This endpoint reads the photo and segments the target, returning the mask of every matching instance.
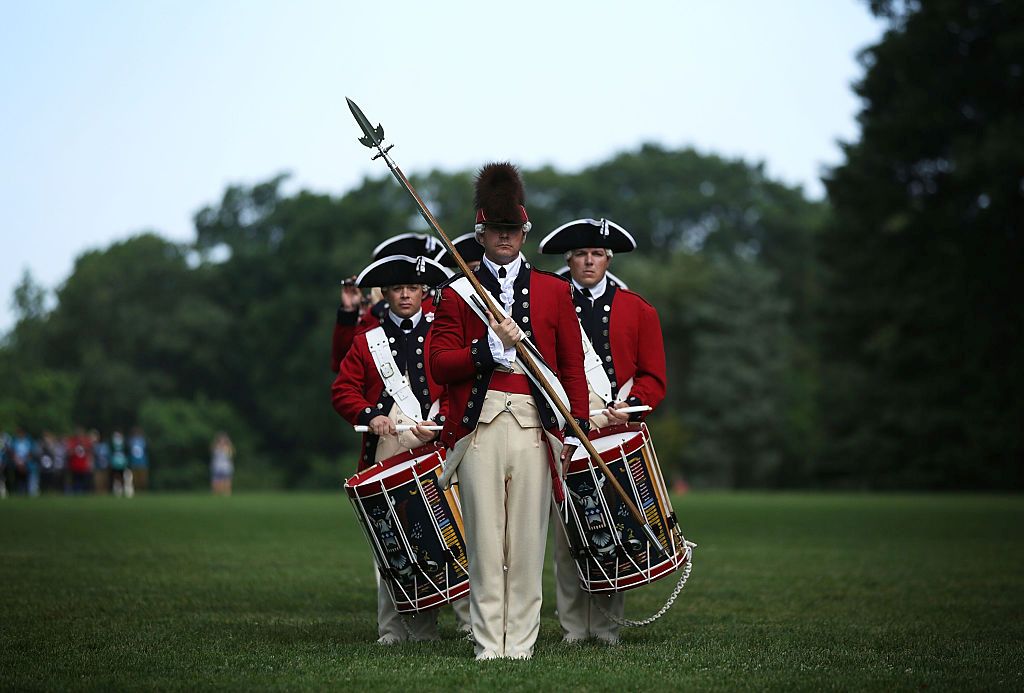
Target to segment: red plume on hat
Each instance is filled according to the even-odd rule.
[[[518,169],[508,161],[486,164],[478,173],[475,183],[474,205],[476,209],[476,223],[486,225],[511,226],[521,226],[528,223],[528,217],[524,206],[525,194],[523,185]]]

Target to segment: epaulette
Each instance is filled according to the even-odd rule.
[[[626,289],[621,287],[621,285],[616,285],[616,291],[621,292],[636,298],[650,307],[656,310],[653,305],[642,296],[634,291],[630,289]]]
[[[569,283],[570,281],[569,277],[565,275],[560,275],[556,273],[534,267],[532,269],[537,272],[560,280],[564,282]]]

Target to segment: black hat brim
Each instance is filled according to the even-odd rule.
[[[430,258],[395,255],[379,259],[367,266],[356,279],[357,285],[362,288],[383,287],[410,284],[422,284],[432,287],[442,284],[452,276],[451,272]]]
[[[580,248],[604,248],[617,252],[630,252],[636,249],[636,240],[619,225],[607,220],[579,219],[560,226],[541,240],[539,249],[542,254],[559,254]]]
[[[482,261],[484,250],[482,245],[477,239],[475,233],[468,233],[451,240],[453,244],[465,262],[477,262]],[[445,249],[434,259],[445,267],[457,267],[457,264],[453,256]]]
[[[402,255],[416,258],[420,256],[432,259],[436,259],[439,253],[444,250],[444,246],[438,239],[431,235],[411,233],[397,235],[387,239],[374,248],[372,255],[374,260],[396,255]]]

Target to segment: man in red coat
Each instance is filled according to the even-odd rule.
[[[519,253],[529,228],[518,171],[508,163],[485,165],[476,180],[477,237],[485,252],[481,266],[473,273],[508,316],[499,320],[488,314],[486,324],[474,310],[467,278],[458,278],[443,288],[434,323],[430,360],[433,376],[449,390],[450,412],[440,439],[450,449],[443,478],[449,480],[457,468],[469,560],[470,610],[476,659],[530,658],[539,631],[543,564],[552,485],[553,454],[571,455],[574,441],[567,437],[563,449],[559,416],[526,374],[514,346],[523,337],[532,341],[563,388],[572,412],[586,431],[587,397],[579,332],[568,283],[554,275],[538,271]]]
[[[572,283],[575,307],[591,361],[587,368],[590,410],[605,410],[590,420],[591,426],[598,427],[641,420],[647,413],[620,414],[619,409],[646,405],[655,409],[664,398],[666,390],[666,368],[663,339],[656,310],[638,295],[609,280],[608,269],[614,253],[629,252],[636,248],[635,239],[620,226],[607,220],[580,219],[563,225],[541,240],[540,251],[547,254],[564,253]],[[562,527],[556,527],[555,566],[557,589],[557,610],[565,642],[578,642],[591,637],[611,645],[619,642],[619,627],[606,613],[621,619],[624,611],[623,593],[593,595],[580,589],[576,568]]]
[[[331,370],[337,374],[341,361],[349,350],[356,335],[378,326],[387,309],[387,302],[383,299],[370,302],[363,310],[364,299],[363,293],[356,283],[356,277],[350,277],[342,282],[340,293],[340,301],[332,337],[332,348],[330,364]],[[405,233],[388,238],[376,247],[372,254],[372,260],[377,261],[389,256],[400,255],[437,260],[444,251],[443,245],[433,236],[409,233]],[[432,312],[433,304],[429,296],[424,299],[424,312]]]
[[[421,309],[427,285],[437,285],[449,277],[447,270],[431,260],[398,255],[371,263],[360,275],[356,283],[361,287],[381,286],[389,308],[377,327],[359,334],[343,359],[332,388],[332,402],[338,413],[351,424],[368,426],[369,432],[364,434],[359,466],[360,470],[409,449],[428,443],[438,435],[425,427],[444,422],[448,410],[443,390],[431,377],[427,365],[433,315]],[[396,611],[390,594],[378,575],[378,643],[392,644],[409,639],[422,640],[437,639],[437,610],[431,610],[403,620]],[[403,424],[415,426],[409,431],[399,432],[396,427]]]

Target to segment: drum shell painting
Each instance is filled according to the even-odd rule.
[[[578,569],[581,586],[589,592],[616,592],[642,586],[672,573],[686,562],[686,546],[669,499],[647,427],[643,424],[630,423],[592,431],[590,438],[616,479],[647,520],[664,553],[651,542],[644,529],[633,517],[624,501],[617,496],[599,468],[582,455],[575,456],[566,475],[566,502],[560,509],[561,531],[565,531]]]
[[[346,482],[346,489],[373,552],[380,572],[393,596],[398,613],[412,613],[454,601],[467,595],[469,590],[465,534],[456,487],[445,490],[440,487],[439,478],[445,450],[426,446],[388,459],[355,475]]]

